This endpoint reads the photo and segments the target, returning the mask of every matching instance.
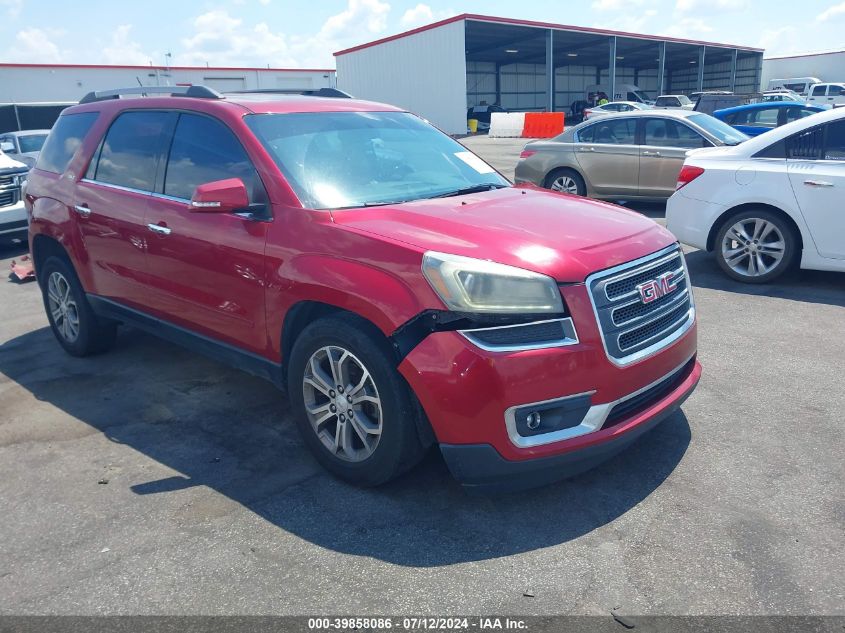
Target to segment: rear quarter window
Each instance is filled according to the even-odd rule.
[[[63,173],[88,132],[100,114],[96,112],[84,112],[86,113],[68,114],[60,116],[43,146],[36,163],[36,168],[53,173]]]

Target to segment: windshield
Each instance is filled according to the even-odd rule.
[[[18,139],[21,153],[36,152],[40,151],[47,137],[47,134],[33,134],[31,135],[27,135],[19,136]]]
[[[638,100],[644,102],[653,101],[653,98],[646,92],[642,90],[636,90],[638,91],[633,91],[633,95],[635,95],[636,99],[630,99],[633,101]]]
[[[695,114],[689,117],[688,120],[706,131],[726,145],[736,145],[749,139],[748,136],[732,127],[720,120],[707,114]]]
[[[691,101],[687,96],[683,95],[679,95],[677,98],[682,105],[687,105],[692,103]]]
[[[491,167],[460,144],[412,114],[396,112],[315,112],[305,113],[248,115],[244,120],[273,158],[305,207],[317,209],[350,208],[444,196],[464,189],[509,186],[508,182]]]

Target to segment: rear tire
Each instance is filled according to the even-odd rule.
[[[387,482],[415,465],[423,455],[424,449],[417,432],[419,410],[411,390],[395,368],[395,358],[387,341],[375,327],[355,315],[345,314],[323,318],[307,326],[295,341],[288,366],[288,392],[295,419],[306,444],[320,463],[337,477],[359,486],[374,486]]]
[[[543,185],[548,189],[562,193],[567,193],[571,195],[586,196],[586,186],[582,177],[574,170],[567,168],[560,168],[550,172]]]
[[[717,262],[724,272],[731,278],[746,283],[767,283],[773,281],[793,267],[798,251],[798,238],[792,226],[780,215],[764,209],[749,209],[726,219],[720,227],[715,240],[714,249]]]
[[[41,282],[43,300],[49,323],[57,340],[67,353],[74,356],[82,357],[107,351],[114,343],[117,327],[116,323],[102,319],[95,314],[87,300],[85,293],[73,268],[66,260],[52,255],[38,268],[38,276]]]

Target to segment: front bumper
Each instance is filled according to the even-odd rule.
[[[14,234],[26,234],[28,227],[27,216],[24,202],[20,201],[14,204],[0,207],[0,236],[8,236]]]
[[[585,446],[575,447],[564,453],[535,459],[516,461],[504,459],[490,444],[441,444],[440,449],[453,476],[469,491],[489,493],[518,491],[543,485],[579,474],[600,464],[626,448],[642,435],[676,412],[695,388],[701,376],[701,365],[693,359],[684,375],[669,395],[624,422],[583,437],[591,442]]]
[[[620,449],[653,424],[676,409],[697,383],[701,368],[695,360],[697,325],[694,321],[682,335],[649,356],[620,367],[608,358],[586,285],[563,286],[561,291],[577,331],[577,342],[566,346],[508,352],[482,350],[457,332],[437,332],[429,335],[407,355],[398,368],[420,401],[453,474],[467,486],[509,488],[530,487],[586,469]],[[551,432],[524,442],[509,429],[508,412],[534,402],[538,404],[589,395],[591,411],[604,409],[605,415],[591,428],[581,428],[578,434]],[[608,419],[613,408],[677,372],[681,382],[644,401]],[[543,477],[531,475],[543,470]]]

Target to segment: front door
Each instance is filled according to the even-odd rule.
[[[803,147],[810,143],[818,143],[821,147],[818,160],[788,159],[788,171],[793,191],[820,255],[827,258],[845,259],[845,178],[845,121],[838,121],[800,134],[789,141]]]
[[[679,174],[688,150],[711,145],[702,135],[683,123],[672,119],[655,117],[643,119],[643,143],[640,148],[639,195],[647,197],[668,198],[675,190]]]
[[[215,339],[246,348],[256,353],[266,352],[267,344],[264,303],[264,247],[269,220],[269,205],[260,179],[244,149],[230,129],[217,119],[194,113],[181,113],[177,121],[164,173],[162,194],[154,196],[147,214],[147,266],[151,290],[148,302],[155,313],[165,319]],[[250,192],[251,202],[263,206],[265,216],[258,214],[250,218],[234,214],[203,213],[191,211],[189,205],[194,189],[201,184],[230,178],[241,178]]]
[[[636,142],[636,118],[606,118],[602,117],[594,124],[578,131],[578,141],[575,146],[577,160],[593,191],[600,196],[614,197],[637,196],[639,164],[640,166],[639,148]]]
[[[145,281],[146,249],[149,236],[145,221],[151,194],[155,187],[156,175],[170,117],[166,112],[148,110],[123,112],[112,123],[85,176],[78,182],[74,203],[74,210],[90,264],[93,284],[92,291],[101,296],[137,307],[144,307],[146,292]]]

